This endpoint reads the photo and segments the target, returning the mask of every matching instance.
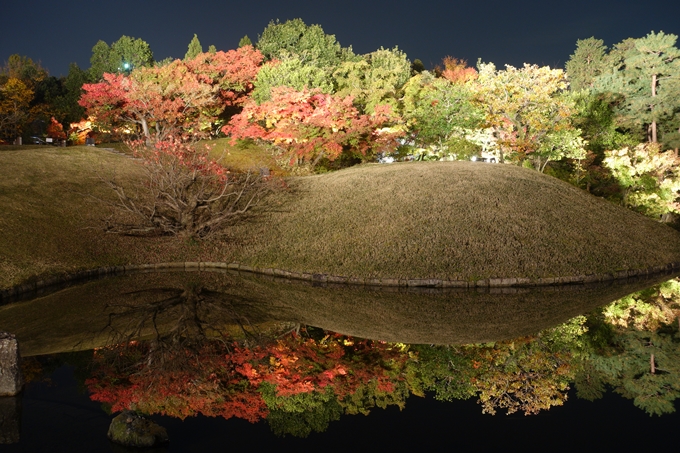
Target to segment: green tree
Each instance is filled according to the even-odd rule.
[[[138,38],[129,37],[124,35],[109,47],[107,43],[101,40],[96,43],[92,50],[92,55],[90,61],[91,65],[89,71],[90,80],[94,82],[100,82],[104,73],[130,72],[135,68],[152,66],[154,63],[153,54],[148,43]]]
[[[101,80],[104,73],[111,73],[116,71],[117,67],[111,64],[111,50],[108,44],[102,40],[99,40],[92,49],[92,54],[90,58],[90,66],[88,73],[90,81],[97,82]]]
[[[343,49],[336,40],[335,36],[326,34],[320,25],[307,26],[301,19],[297,18],[283,23],[271,21],[259,37],[256,47],[262,52],[266,60],[281,59],[291,54],[299,57],[302,62],[322,68],[335,68],[341,61],[353,57],[352,48]]]
[[[298,55],[287,55],[278,60],[269,62],[260,69],[254,82],[254,89],[251,97],[259,104],[271,99],[271,89],[275,87],[289,87],[301,91],[306,88],[309,89],[318,89],[322,92],[327,93],[333,93],[333,84],[327,72],[317,66],[304,64]]]
[[[415,144],[419,147],[431,147],[435,149],[437,157],[453,156],[457,159],[462,159],[479,151],[480,146],[476,145],[470,140],[481,125],[483,114],[482,110],[471,102],[473,94],[468,84],[456,84],[444,78],[435,78],[429,71],[424,71],[409,80],[405,87],[403,117],[414,133]]]
[[[372,114],[377,105],[390,105],[394,112],[399,112],[401,108],[401,99],[403,95],[403,88],[410,77],[411,65],[405,53],[397,48],[391,49],[382,48],[361,57],[357,60],[343,62],[333,74],[336,86],[336,93],[342,96],[352,95],[356,106],[364,113]]]
[[[617,112],[620,116],[622,125],[645,133],[648,141],[654,143],[658,142],[659,123],[671,120],[680,107],[680,84],[677,80],[680,76],[680,50],[675,46],[677,39],[676,35],[652,32],[643,38],[626,40],[615,47],[609,56],[609,64],[612,69],[602,74],[595,82],[595,88],[601,92],[612,93]]]
[[[577,41],[577,47],[574,53],[567,62],[565,67],[569,80],[571,89],[577,91],[585,89],[590,89],[593,85],[595,79],[602,74],[606,67],[606,63],[607,49],[602,40],[593,37],[586,39]]]
[[[190,60],[194,58],[199,54],[203,53],[203,49],[198,38],[195,33],[194,36],[188,45],[188,49],[185,55],[184,60]]]
[[[239,40],[238,47],[243,47],[247,45],[253,45],[253,44],[250,38],[246,35],[244,37]]]
[[[563,70],[525,64],[521,69],[507,65],[505,70],[497,70],[493,64],[479,63],[479,76],[472,86],[475,94],[474,101],[484,112],[486,126],[492,128],[499,147],[499,161],[503,162],[506,157],[521,163],[529,158],[537,170],[542,171],[547,161],[565,157],[585,156],[585,151],[572,146],[561,148],[561,152],[555,152],[555,148],[547,146],[546,142],[557,142],[555,134],[574,130],[570,120],[575,111],[573,100],[564,94],[569,84]]]

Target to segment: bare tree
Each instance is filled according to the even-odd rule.
[[[109,178],[103,181],[117,194],[117,202],[111,203],[123,216],[117,215],[107,220],[107,231],[132,235],[174,235],[199,238],[205,238],[225,231],[226,227],[245,218],[271,189],[272,184],[259,174],[231,172],[210,158],[207,151],[200,151],[189,145],[180,143],[166,142],[151,148],[137,148],[136,153],[141,157],[146,173],[145,185],[132,190]]]

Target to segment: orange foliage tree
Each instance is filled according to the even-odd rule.
[[[263,58],[261,53],[249,46],[227,52],[203,53],[186,62],[177,60],[162,66],[136,68],[130,75],[104,73],[102,82],[83,85],[84,93],[79,102],[99,124],[108,126],[132,123],[139,126],[146,141],[162,141],[171,136],[178,138],[199,138],[211,134],[219,123],[219,118],[226,107],[240,104],[250,90]]]
[[[311,162],[313,168],[323,157],[333,161],[345,152],[356,157],[365,158],[375,151],[379,151],[385,146],[391,145],[401,132],[392,132],[383,128],[394,124],[397,119],[388,106],[376,106],[373,115],[360,114],[354,106],[352,96],[342,97],[313,90],[304,89],[300,91],[287,87],[274,87],[271,91],[271,99],[260,104],[252,100],[246,101],[242,112],[234,116],[222,130],[234,140],[247,138],[264,140],[280,148],[288,158],[290,165],[305,162]]]

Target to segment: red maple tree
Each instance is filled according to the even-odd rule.
[[[389,106],[377,106],[373,115],[363,115],[353,106],[353,96],[342,97],[306,89],[299,91],[289,87],[282,86],[271,88],[271,99],[259,104],[250,98],[245,104],[242,112],[232,117],[230,122],[221,129],[226,134],[231,136],[233,141],[247,138],[264,140],[276,146],[286,154],[291,165],[304,162],[311,162],[312,167],[324,157],[332,161],[336,159],[344,152],[364,158],[371,152],[376,152],[393,145],[396,138],[402,135],[400,131],[386,129],[398,121]]]

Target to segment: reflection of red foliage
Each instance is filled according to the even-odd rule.
[[[278,397],[289,397],[297,394],[331,389],[339,401],[373,382],[380,393],[392,393],[395,389],[395,382],[403,380],[402,371],[407,359],[406,353],[386,343],[352,339],[338,335],[330,335],[319,341],[294,335],[290,335],[265,347],[246,348],[233,344],[230,349],[218,342],[204,346],[198,355],[183,357],[188,366],[180,370],[160,370],[149,365],[147,357],[150,347],[136,344],[106,348],[95,352],[95,374],[85,382],[93,400],[111,404],[111,410],[116,412],[130,407],[146,413],[158,413],[183,418],[198,414],[228,418],[236,417],[255,422],[267,416],[268,408],[258,389],[262,383],[274,384]],[[170,364],[173,358],[167,357],[165,362]]]

